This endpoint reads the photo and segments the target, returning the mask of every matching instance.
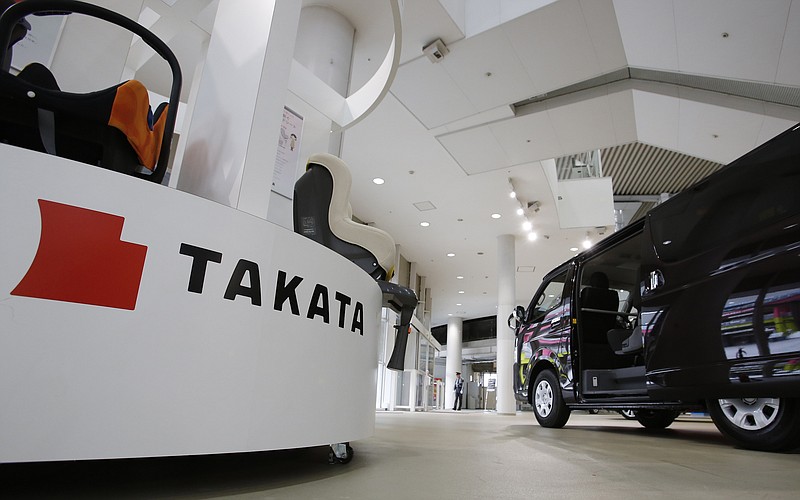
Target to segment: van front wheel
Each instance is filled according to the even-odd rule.
[[[783,451],[800,447],[800,399],[760,398],[743,398],[739,399],[712,399],[707,401],[708,411],[717,428],[725,435],[745,448],[763,451]]]
[[[560,428],[564,426],[569,418],[570,414],[570,410],[565,404],[557,378],[554,372],[550,370],[543,370],[536,378],[533,386],[534,390],[532,401],[536,418],[538,422],[542,427],[553,428]]]

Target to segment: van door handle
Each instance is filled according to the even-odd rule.
[[[664,285],[664,276],[660,270],[657,269],[650,272],[649,275],[648,291],[652,291]]]

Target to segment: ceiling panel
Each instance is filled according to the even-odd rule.
[[[652,92],[637,89],[632,90],[635,113],[635,121],[637,132],[637,139],[642,142],[655,145],[672,150],[678,150],[678,133],[680,108],[677,88],[669,86],[660,86],[659,90],[670,93]]]
[[[800,108],[793,108],[767,103],[764,104],[765,114],[757,141],[759,145],[774,137],[800,122]]]
[[[633,91],[629,89],[619,91],[615,92],[611,91],[607,97],[611,115],[610,115],[615,136],[615,144],[625,143],[636,140],[638,135],[636,126],[635,115],[635,109],[633,97]]]
[[[474,0],[465,0],[465,29],[468,36],[472,36],[492,28],[500,24],[500,2],[496,1]]]
[[[678,150],[697,157],[713,160],[726,164],[735,159],[756,146],[763,117],[758,114],[686,99],[682,99],[680,103]]]
[[[601,71],[605,73],[615,69],[621,68],[628,65],[612,0],[580,0],[580,6],[588,32],[595,49],[595,54]]]
[[[614,6],[628,65],[633,66],[676,71],[678,67],[678,54],[672,1],[656,0],[614,0]]]
[[[549,108],[548,113],[559,140],[566,154],[581,152],[617,143],[611,115],[610,105],[607,96],[600,96],[595,98],[579,101],[556,107]]]
[[[447,72],[465,94],[478,111],[483,111],[528,97],[533,91],[533,83],[519,61],[510,43],[501,30],[492,30],[459,42],[440,64],[445,68]]]
[[[487,125],[464,130],[438,137],[441,144],[453,157],[467,174],[471,175],[507,167],[510,163],[504,151]]]
[[[600,74],[601,70],[579,4],[577,0],[561,0],[531,13],[516,19],[502,26],[521,61],[536,87],[533,95],[568,85]]]
[[[791,6],[784,39],[779,61],[778,73],[776,78],[776,82],[782,84],[800,86],[800,80],[800,43],[800,1],[794,0]]]
[[[494,123],[489,126],[498,142],[506,153],[511,165],[516,165],[544,159],[553,158],[564,154],[556,134],[550,121],[549,115],[544,111]]]
[[[789,8],[791,0],[776,0],[754,2],[750,0],[708,0],[700,2],[693,0],[675,0],[675,29],[679,35],[678,44],[679,70],[693,74],[712,75],[766,82],[775,82]]]
[[[429,129],[473,114],[477,111],[440,63],[436,64],[431,62],[426,58],[419,58],[400,67],[391,88],[391,92]]]

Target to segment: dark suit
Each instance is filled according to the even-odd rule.
[[[463,385],[464,381],[462,377],[457,377],[454,388],[455,393],[455,397],[453,410],[461,410],[462,402]]]

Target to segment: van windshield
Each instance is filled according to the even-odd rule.
[[[548,282],[544,288],[534,297],[529,306],[526,315],[526,322],[533,322],[538,321],[545,316],[546,313],[559,305],[563,295],[566,279],[566,270]]]

